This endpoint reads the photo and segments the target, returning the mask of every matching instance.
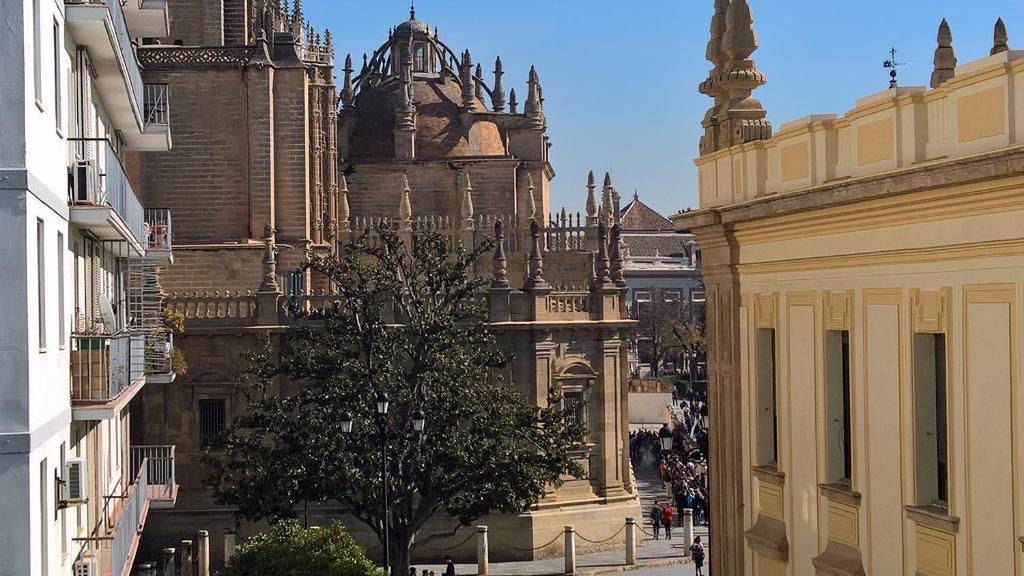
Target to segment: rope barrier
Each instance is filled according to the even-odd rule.
[[[550,541],[540,546],[532,548],[522,548],[511,545],[505,541],[492,535],[494,540],[512,550],[522,552],[535,552],[547,547],[554,543],[564,536],[564,532],[557,535]]]
[[[577,537],[586,542],[597,545],[602,544],[611,540],[616,537],[626,529],[624,524],[619,530],[612,535],[602,540],[597,541],[589,539],[585,537],[577,531],[575,533]]]
[[[457,544],[452,546],[442,547],[436,547],[430,546],[426,544],[421,544],[422,547],[433,551],[448,551],[453,550],[460,547],[476,536],[476,532],[472,531],[465,539]]]

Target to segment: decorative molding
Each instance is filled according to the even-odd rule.
[[[905,510],[907,514],[907,518],[915,522],[920,526],[924,526],[951,535],[959,532],[960,517],[949,516],[945,510],[930,506],[904,506]]]
[[[850,331],[852,324],[854,291],[850,290],[845,292],[837,292],[825,291],[823,294],[823,308],[826,330],[841,330]]]
[[[781,561],[787,562],[789,557],[789,545],[786,533],[786,526],[784,522],[761,514],[757,518],[756,522],[745,534],[748,546],[755,552],[765,557]]]
[[[912,325],[914,333],[948,333],[952,301],[952,287],[945,287],[934,291],[925,291],[916,288],[910,290],[910,299],[912,314]]]
[[[827,484],[819,484],[819,493],[824,497],[830,501],[856,508],[860,506],[862,496],[860,492],[852,490],[850,486],[846,484],[832,483]]]
[[[919,524],[916,529],[915,537],[917,563],[916,574],[942,576],[956,576],[956,544],[955,535]]]
[[[253,46],[231,47],[190,47],[168,46],[146,46],[137,48],[137,57],[141,65],[147,69],[162,68],[243,66],[248,63],[256,52],[257,48]]]
[[[778,292],[767,294],[759,294],[754,296],[755,302],[755,329],[777,329],[778,323]]]

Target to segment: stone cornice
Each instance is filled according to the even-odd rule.
[[[911,168],[852,180],[847,180],[789,193],[766,196],[733,205],[677,214],[670,217],[677,229],[695,230],[703,227],[732,224],[805,212],[875,199],[893,197],[940,187],[947,187],[1024,174],[1024,146],[1017,146],[1007,149],[953,160],[916,166]]]

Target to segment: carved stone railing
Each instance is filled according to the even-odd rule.
[[[591,305],[591,292],[581,289],[572,289],[572,291],[560,292],[555,292],[547,296],[545,304],[543,319],[548,320],[583,320],[590,319]]]
[[[246,65],[255,53],[256,48],[252,46],[234,47],[189,47],[156,45],[140,47],[137,52],[139,62],[145,68],[171,68],[187,66],[210,67],[234,67]]]
[[[201,292],[171,292],[166,299],[168,306],[185,317],[186,321],[193,320],[255,320],[257,316],[257,299],[254,293],[250,291],[244,293],[227,291]]]

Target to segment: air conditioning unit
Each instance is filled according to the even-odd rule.
[[[88,497],[88,475],[86,462],[84,458],[71,458],[66,461],[64,469],[62,500],[67,503],[80,503],[86,501]]]
[[[74,201],[84,203],[96,203],[98,199],[98,181],[96,165],[94,160],[79,160],[75,162],[72,174]]]
[[[94,561],[91,557],[74,562],[73,567],[73,576],[95,576],[97,573]]]

